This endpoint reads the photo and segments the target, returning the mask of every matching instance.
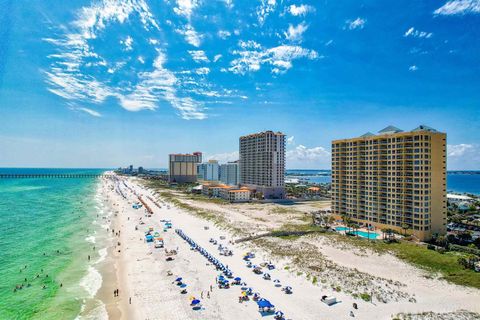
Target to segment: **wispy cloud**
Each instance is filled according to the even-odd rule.
[[[225,40],[226,39],[230,37],[231,36],[231,32],[230,32],[226,30],[221,30],[217,32],[217,35],[221,38]]]
[[[97,117],[102,117],[102,115],[98,112],[94,110],[88,108],[82,107],[78,107],[80,108],[76,108],[76,110],[82,111],[92,116]]]
[[[404,33],[404,37],[424,38],[430,38],[434,35],[432,34],[434,33],[422,31],[417,30],[413,27],[411,27]]]
[[[414,72],[418,70],[418,67],[416,65],[412,65],[410,66],[409,67],[409,71]]]
[[[198,5],[198,1],[196,0],[176,0],[176,2],[177,6],[173,9],[176,14],[183,16],[190,20],[191,17],[194,10]]]
[[[224,163],[238,160],[239,158],[239,152],[237,151],[234,151],[230,152],[222,153],[209,155],[207,156],[207,160],[217,160],[222,163]]]
[[[315,8],[312,6],[303,4],[296,6],[298,5],[292,4],[294,5],[290,5],[287,10],[288,10],[289,13],[294,16],[304,16],[309,13],[314,12],[315,12]]]
[[[210,61],[203,50],[190,50],[188,51],[192,57],[193,60],[198,63],[205,62],[207,63],[210,62]]]
[[[70,101],[77,101],[98,104],[103,102],[109,97],[116,98],[121,106],[128,111],[153,110],[157,108],[161,101],[167,101],[176,109],[181,117],[185,119],[204,119],[206,116],[202,102],[179,95],[178,90],[181,89],[182,80],[177,78],[173,72],[165,67],[167,57],[165,52],[153,38],[147,38],[156,55],[149,70],[142,69],[135,74],[136,81],[125,81],[120,85],[112,85],[111,77],[125,66],[128,60],[111,61],[103,57],[95,51],[96,47],[92,45],[91,41],[107,34],[105,30],[114,23],[123,24],[134,18],[138,18],[143,29],[147,32],[160,29],[147,4],[142,0],[131,0],[127,1],[113,0],[103,0],[81,9],[72,25],[73,29],[57,39],[51,38],[43,39],[56,47],[57,52],[48,56],[52,61],[51,67],[46,73],[49,91]],[[129,36],[122,42],[126,49],[130,50],[134,42],[133,37]],[[96,112],[89,108],[77,109],[95,115],[89,111]],[[145,66],[145,61],[142,56],[143,62],[138,59],[133,60]]]
[[[203,36],[203,35],[199,33],[189,24],[187,24],[182,28],[176,29],[176,32],[180,34],[184,35],[186,41],[190,44],[195,47],[200,47]]]
[[[293,136],[291,136],[287,138],[287,144],[288,144],[290,145],[295,143],[295,137]]]
[[[130,36],[126,36],[128,37],[124,40],[121,40],[120,43],[124,45],[125,49],[125,51],[129,51],[133,50],[133,38]]]
[[[285,72],[293,66],[292,61],[301,58],[312,60],[317,59],[319,56],[316,51],[300,47],[301,46],[281,45],[276,47],[265,49],[262,47],[256,46],[256,42],[239,50],[232,51],[236,55],[240,57],[233,60],[229,69],[228,70],[236,74],[241,74],[243,75],[249,72],[255,72],[259,70],[263,64],[270,65],[272,73],[277,74]]]
[[[296,26],[291,25],[290,23],[288,29],[284,34],[286,39],[294,42],[299,41],[303,40],[302,39],[303,34],[308,28],[307,24],[304,21]]]
[[[258,21],[261,26],[265,23],[266,18],[273,12],[275,11],[277,4],[276,0],[261,0],[261,4],[257,7],[256,12]]]
[[[453,0],[447,2],[441,7],[435,10],[434,13],[436,15],[453,15],[476,14],[480,14],[480,0]]]
[[[353,20],[347,20],[345,21],[346,27],[347,28],[350,30],[359,29],[363,29],[366,23],[366,19],[364,19],[359,17]]]

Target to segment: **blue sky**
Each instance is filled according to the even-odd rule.
[[[0,166],[113,167],[130,164],[165,168],[168,153],[202,151],[207,157],[227,161],[238,157],[238,136],[264,130],[281,131],[288,135],[287,168],[330,168],[330,140],[358,136],[368,131],[376,132],[391,124],[408,131],[423,123],[448,134],[448,169],[480,169],[480,0],[424,1],[394,1],[168,0],[140,0],[53,1],[0,0]]]

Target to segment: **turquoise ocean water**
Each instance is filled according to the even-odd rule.
[[[92,248],[92,243],[89,239],[95,231],[92,222],[99,209],[99,200],[95,198],[98,179],[94,178],[62,179],[52,178],[40,179],[0,179],[0,319],[76,319],[88,294],[88,289],[81,285],[88,273],[89,267],[88,254],[95,260],[100,254]],[[63,173],[103,172],[101,170],[71,170],[54,170]],[[0,169],[0,173],[11,172],[24,173],[33,171],[22,169]],[[52,170],[39,169],[32,172],[52,172]]]

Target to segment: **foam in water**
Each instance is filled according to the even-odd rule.
[[[94,244],[96,243],[96,238],[92,235],[85,238],[86,241],[91,243]]]
[[[99,255],[99,259],[97,260],[95,264],[97,264],[105,260],[105,259],[107,255],[107,248],[103,248],[98,251]]]
[[[74,319],[77,320],[108,320],[108,314],[105,306],[102,302],[98,301],[99,305],[94,308],[85,314],[83,315],[79,315]],[[85,306],[84,308],[84,304],[82,307],[82,313],[83,313]]]
[[[89,266],[87,274],[81,279],[80,284],[87,292],[89,296],[93,298],[102,285],[102,277],[98,270],[91,266]]]

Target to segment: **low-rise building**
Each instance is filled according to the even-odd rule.
[[[231,202],[246,202],[250,201],[251,195],[250,190],[245,188],[237,189],[226,189],[226,188],[220,190],[220,196],[221,198]]]
[[[220,184],[206,184],[202,185],[202,194],[206,196],[213,197],[220,197],[220,191],[224,189],[231,189],[232,187],[226,185]]]

